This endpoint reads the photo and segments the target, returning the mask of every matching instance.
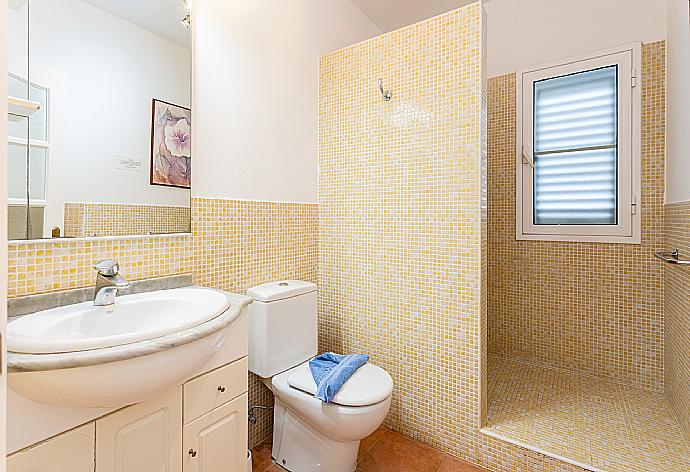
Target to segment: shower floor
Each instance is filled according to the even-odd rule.
[[[489,363],[489,396],[488,419],[483,432],[554,457],[562,459],[593,471],[617,472],[669,472],[690,471],[690,449],[664,395],[608,381],[506,359],[492,358]]]

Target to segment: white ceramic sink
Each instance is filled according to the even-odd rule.
[[[16,392],[35,401],[58,406],[105,407],[119,407],[143,401],[181,384],[200,370],[223,345],[231,326],[250,300],[245,297],[199,288],[183,288],[117,297],[115,305],[108,307],[94,307],[90,302],[53,309],[25,316],[7,325],[9,385]]]
[[[231,303],[223,293],[209,290],[186,288],[125,296],[118,298],[116,304],[108,307],[96,306],[89,302],[44,311],[25,316],[9,324],[7,337],[8,349],[13,352],[38,354],[76,352],[122,345],[151,339],[182,331],[209,321],[226,311]]]

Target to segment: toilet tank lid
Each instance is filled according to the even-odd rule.
[[[309,282],[293,280],[285,280],[287,281],[270,282],[248,289],[246,295],[256,301],[265,302],[271,302],[306,294],[317,290],[317,285]]]

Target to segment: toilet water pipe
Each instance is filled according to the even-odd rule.
[[[249,406],[248,413],[248,419],[249,423],[254,424],[256,424],[257,420],[257,418],[254,413],[255,410],[269,410],[269,411],[274,409],[274,407],[270,406],[251,405],[253,406]]]

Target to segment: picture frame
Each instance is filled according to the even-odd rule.
[[[152,98],[151,138],[150,169],[150,185],[187,189],[191,189],[191,109],[186,107],[158,99]]]

